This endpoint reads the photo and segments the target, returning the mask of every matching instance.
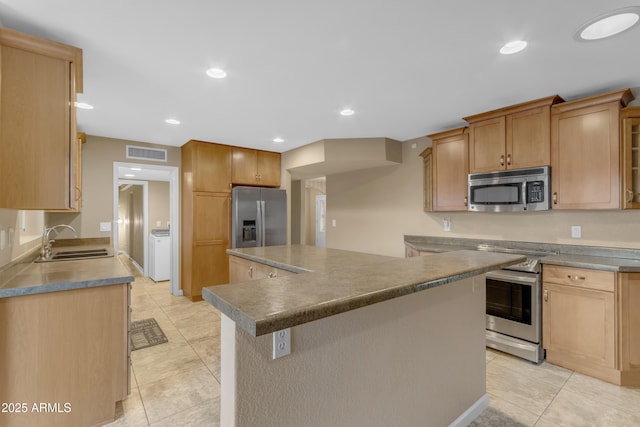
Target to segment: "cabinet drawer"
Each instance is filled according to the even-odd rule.
[[[558,284],[605,291],[614,292],[615,284],[615,276],[614,272],[580,268],[545,265],[543,268],[543,281]]]

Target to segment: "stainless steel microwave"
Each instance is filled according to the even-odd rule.
[[[486,173],[476,173],[468,175],[468,211],[497,212],[534,211],[547,210],[551,208],[550,190],[551,186],[550,166]]]

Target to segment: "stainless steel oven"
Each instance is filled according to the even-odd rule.
[[[477,250],[508,253],[515,253],[527,256],[527,261],[503,269],[486,273],[486,346],[492,348],[509,353],[539,364],[544,358],[544,351],[542,347],[542,286],[540,262],[541,257],[557,253],[551,251],[516,249],[487,245],[478,245]]]
[[[486,274],[486,314],[487,346],[539,363],[543,360],[544,356],[541,344],[541,287],[540,274],[506,270],[497,270]]]

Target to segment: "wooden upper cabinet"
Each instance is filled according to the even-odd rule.
[[[18,209],[78,210],[80,202],[80,189],[77,183],[79,164],[75,106],[76,92],[80,92],[82,87],[82,49],[46,40],[0,27],[0,73],[2,77],[0,85],[0,207]]]
[[[281,157],[280,153],[236,147],[232,147],[232,184],[272,187],[279,187],[281,174]]]
[[[432,142],[432,203],[434,211],[458,211],[467,210],[468,166],[468,146],[469,136],[467,127],[460,128],[434,134],[428,135]]]
[[[634,98],[629,89],[625,89],[552,106],[551,135],[551,152],[553,209],[615,209],[621,207],[620,132],[620,109]]]
[[[182,146],[183,184],[183,191],[214,192],[231,193],[231,147],[224,145],[192,140]]]
[[[552,96],[464,118],[469,124],[469,173],[486,172],[530,167],[545,166],[550,164],[550,106],[563,101],[558,95]]]
[[[640,208],[640,178],[639,174],[640,152],[640,107],[629,107],[622,110],[621,114],[622,138],[622,192],[623,208],[628,209],[636,209]]]

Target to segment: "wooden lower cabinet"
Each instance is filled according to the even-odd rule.
[[[0,413],[0,426],[87,426],[104,424],[114,420],[116,402],[125,399],[129,391],[130,379],[129,329],[130,325],[130,284],[124,283],[105,286],[4,298],[0,299],[0,403],[13,404],[14,411]],[[15,412],[16,404],[27,411]]]
[[[544,265],[543,274],[543,344],[548,362],[620,385],[640,386],[640,317],[634,313],[640,303],[640,274],[618,273],[579,268]]]
[[[264,264],[255,262],[235,256],[229,256],[229,283],[235,283],[260,279],[281,277],[287,275],[296,274],[291,272]]]

